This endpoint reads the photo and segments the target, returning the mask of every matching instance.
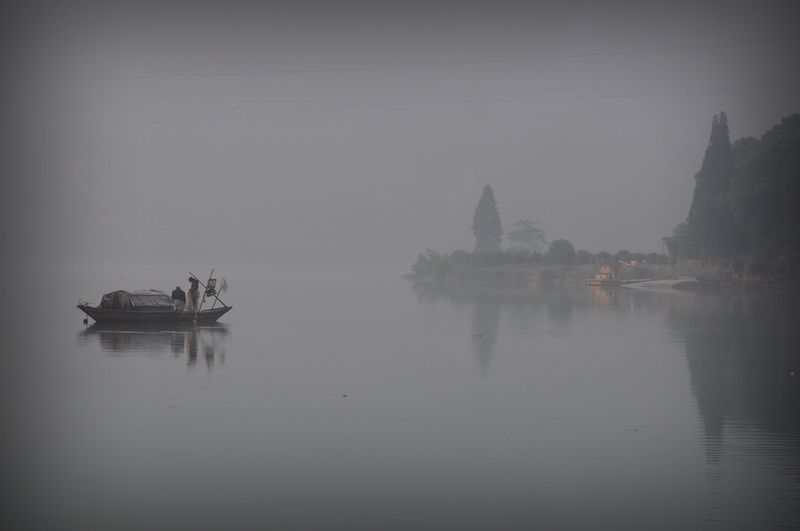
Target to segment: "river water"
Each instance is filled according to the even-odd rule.
[[[783,529],[800,526],[800,303],[796,293],[638,291],[574,289],[457,288],[414,284],[392,272],[309,272],[234,270],[224,273],[231,288],[222,299],[235,308],[216,326],[180,329],[85,326],[77,299],[94,302],[111,289],[172,289],[188,275],[178,269],[128,269],[17,276],[3,310],[2,399],[2,529],[385,529],[389,530],[506,529]]]

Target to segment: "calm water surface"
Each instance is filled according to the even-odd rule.
[[[18,276],[2,315],[2,520],[4,529],[526,529],[782,529],[800,526],[800,310],[797,293],[591,291],[587,289],[454,289],[415,285],[391,273],[298,273],[237,270],[223,273],[232,287],[222,299],[235,307],[218,326],[182,329],[83,326],[77,299],[93,302],[115,288],[172,290],[187,274],[167,269]]]

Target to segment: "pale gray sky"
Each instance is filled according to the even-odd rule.
[[[406,268],[426,246],[443,251],[472,248],[471,220],[484,184],[492,184],[505,230],[519,219],[537,220],[549,239],[565,238],[590,251],[661,251],[660,238],[686,217],[714,113],[727,112],[733,138],[759,136],[789,114],[800,112],[800,41],[796,27],[800,5],[795,1],[589,2],[186,2],[27,2],[3,8],[0,26],[0,170],[4,187],[0,235],[5,258],[34,258],[67,264],[90,260],[158,262],[166,257],[176,264],[391,266]]]

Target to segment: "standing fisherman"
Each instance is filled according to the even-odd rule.
[[[176,310],[180,311],[184,311],[185,307],[186,298],[185,293],[178,285],[173,292],[171,296],[175,303]]]
[[[191,304],[192,308],[187,308],[187,310],[192,310],[196,312],[199,310],[199,280],[193,277],[189,277],[188,281],[192,284],[189,290],[189,294],[191,299]]]

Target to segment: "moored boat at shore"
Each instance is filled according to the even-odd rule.
[[[619,265],[615,264],[601,264],[599,273],[595,275],[595,277],[586,280],[587,286],[602,287],[618,287],[621,283],[619,277]]]

